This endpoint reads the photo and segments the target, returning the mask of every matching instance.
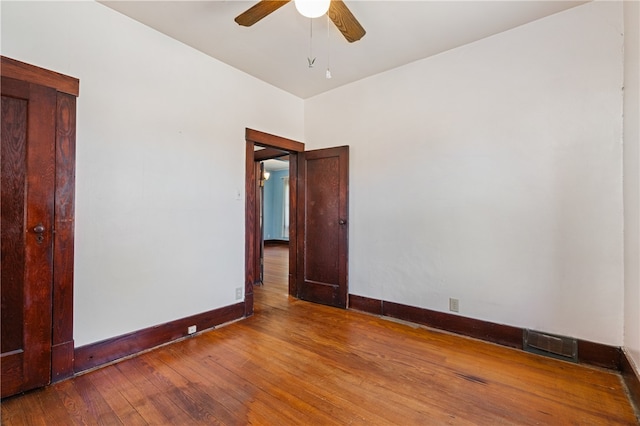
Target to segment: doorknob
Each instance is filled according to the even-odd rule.
[[[347,221],[344,219],[340,219],[339,221],[339,225],[346,225]]]
[[[39,222],[33,229],[33,231],[37,234],[36,237],[36,241],[39,245],[40,244],[44,241],[44,237],[43,233],[45,232],[45,228],[43,224]]]

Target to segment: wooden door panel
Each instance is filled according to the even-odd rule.
[[[24,356],[23,345],[23,327],[17,325],[24,323],[24,312],[23,305],[24,295],[23,286],[25,269],[24,202],[26,183],[26,174],[27,100],[19,99],[2,96],[2,124],[1,128],[2,140],[1,157],[2,163],[1,216],[1,250],[2,254],[1,267],[1,337],[2,397],[20,391],[22,385]]]
[[[1,277],[2,281],[1,342],[1,353],[4,354],[22,350],[23,338],[23,331],[21,327],[8,327],[4,325],[14,323],[21,324],[23,321],[23,283],[25,259],[24,242],[24,201],[26,185],[26,134],[27,100],[2,96],[2,125],[0,130],[2,134],[2,147],[1,151],[2,165],[2,183],[1,208],[2,226],[1,230],[2,270]]]
[[[1,397],[48,384],[51,376],[52,290],[53,267],[52,263],[54,190],[55,186],[56,90],[51,88],[2,77],[2,200],[2,239],[1,292],[2,312]],[[41,225],[44,232],[37,232],[36,227]]]
[[[307,240],[315,242],[306,248],[305,267],[305,279],[321,283],[338,283],[338,263],[339,241],[340,199],[335,195],[339,193],[339,157],[329,157],[327,158],[306,158],[306,176],[307,186],[305,192],[305,204],[307,208],[305,217],[306,223],[305,228]]]
[[[347,286],[348,192],[348,147],[339,147],[305,152],[300,155],[298,175],[298,249],[302,256],[298,256],[298,297],[305,300],[339,307],[346,308],[348,290]]]

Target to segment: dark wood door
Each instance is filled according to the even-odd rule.
[[[348,173],[349,153],[348,146],[334,148],[306,151],[298,155],[297,243],[298,249],[297,281],[298,297],[305,300],[337,307],[346,308],[348,291]]]
[[[56,90],[51,88],[3,77],[1,82],[2,100],[1,135],[1,334],[1,397],[6,396],[48,384],[51,379],[53,248],[52,232],[54,211],[56,118]]]

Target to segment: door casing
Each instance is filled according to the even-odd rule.
[[[297,189],[297,154],[304,151],[304,143],[247,128],[245,132],[246,147],[245,214],[245,316],[253,315],[253,288],[259,279],[259,254],[262,238],[258,221],[259,209],[258,196],[259,186],[256,162],[270,158],[281,156],[288,151],[290,158],[290,194],[295,194]],[[297,253],[296,244],[289,244],[289,295],[297,296],[296,277]],[[296,196],[290,196],[290,241],[296,242],[295,222],[296,218]],[[256,146],[266,148],[256,153]]]
[[[303,256],[304,245],[300,245],[298,230],[302,217],[299,213],[301,208],[297,195],[300,189],[299,174],[300,160],[304,158],[305,148],[304,143],[247,128],[245,132],[246,148],[246,177],[245,186],[246,192],[245,229],[245,316],[253,315],[254,298],[253,287],[259,282],[260,259],[260,250],[263,236],[260,232],[259,216],[260,212],[260,206],[258,200],[260,187],[258,179],[259,169],[256,162],[281,156],[288,153],[290,168],[289,178],[290,198],[289,217],[290,221],[289,232],[289,275],[288,280],[289,294],[294,297],[299,297],[298,283],[302,276],[297,269],[304,266],[300,261]],[[348,293],[344,300],[339,306],[346,307]],[[256,147],[265,148],[256,152]],[[341,266],[346,268],[346,262]],[[345,289],[349,286],[345,283]]]

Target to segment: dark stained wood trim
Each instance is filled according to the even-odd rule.
[[[279,158],[284,157],[288,157],[289,154],[288,151],[283,151],[279,149],[271,148],[266,148],[259,150],[254,151],[254,161],[263,161],[271,159]]]
[[[210,329],[218,325],[239,319],[244,317],[245,307],[243,302],[180,319],[167,323],[144,329],[91,344],[75,348],[75,372],[80,373],[103,365],[176,340],[188,336],[187,330],[189,326],[196,325],[199,332]]]
[[[636,372],[628,355],[623,349],[621,359],[621,372],[629,393],[629,397],[638,415],[640,416],[640,372]]]
[[[256,164],[254,158],[254,143],[247,140],[246,145],[245,182],[245,285],[245,316],[251,316],[253,313],[253,288],[255,281],[259,275],[256,265],[256,237],[260,231],[256,229],[259,219],[256,215],[257,202],[256,193],[257,178],[256,171]]]
[[[72,376],[74,371],[73,307],[74,234],[75,212],[75,158],[76,136],[76,97],[65,93],[58,92],[57,100],[56,127],[56,161],[54,258],[53,296],[52,337],[52,378],[53,382]]]
[[[374,299],[366,297],[350,294],[349,297],[349,303],[348,308],[365,312],[370,313],[376,315],[383,315],[383,301],[378,299]]]
[[[245,317],[248,317],[253,315],[254,311],[254,301],[255,297],[253,291],[251,293],[247,294],[245,294],[244,304],[245,308]]]
[[[623,356],[621,348],[582,340],[578,340],[578,354],[579,362],[604,368],[621,371],[622,360]]]
[[[0,56],[0,64],[1,70],[3,76],[25,81],[53,88],[60,92],[66,93],[73,96],[79,96],[79,81],[78,79],[32,65],[13,59],[4,56]]]
[[[284,151],[297,152],[304,152],[304,143],[274,135],[247,128],[246,127],[245,138],[247,142],[252,142],[257,145],[267,147],[276,148]]]
[[[290,231],[289,240],[295,242],[296,238],[297,184],[297,154],[304,151],[304,144],[299,142],[247,128],[245,132],[246,153],[245,166],[245,194],[246,199],[245,208],[245,296],[246,316],[253,315],[253,287],[259,276],[259,244],[261,240],[259,225],[259,217],[257,195],[258,186],[256,168],[256,146],[272,148],[280,152],[288,152],[290,169]],[[297,253],[297,247],[296,243],[291,243],[289,251],[289,294],[297,297],[296,275]]]
[[[519,349],[523,348],[523,333],[524,329],[461,316],[397,303],[350,294],[349,299],[349,308],[377,315],[387,316],[466,336],[501,345]],[[620,348],[582,340],[578,340],[578,355],[580,363],[623,372],[623,363],[625,358]]]
[[[290,220],[289,233],[289,295],[296,298],[298,295],[297,281],[297,255],[298,251],[296,242],[297,240],[297,218],[298,200],[297,196],[298,180],[298,153],[291,153],[289,162],[290,168],[290,178],[289,182],[290,200],[290,204],[289,208],[290,212],[289,216]]]
[[[253,285],[262,285],[262,270],[261,259],[262,247],[263,229],[259,219],[263,213],[261,209],[262,207],[259,200],[263,199],[263,191],[260,179],[263,173],[263,168],[260,162],[254,162],[255,174],[256,178],[253,190],[255,194],[255,208],[254,217],[257,218],[255,225],[254,257],[255,261],[254,266],[254,278]]]
[[[74,341],[72,338],[71,340],[57,344],[52,344],[52,376],[51,381],[53,383],[72,377],[74,374]]]
[[[522,329],[518,328],[465,317],[391,302],[383,301],[383,315],[413,322],[487,341],[515,348],[522,348],[522,338],[523,334]]]
[[[301,225],[296,227],[295,240],[289,239],[294,243],[292,244],[301,255],[295,257],[295,270],[297,275],[293,276],[292,279],[295,283],[296,287],[296,293],[291,295],[295,297],[300,297],[304,290],[303,286],[296,285],[304,278],[304,210],[304,189],[306,185],[306,175],[304,165],[305,157],[305,153],[301,152],[296,159],[297,172],[296,179],[296,196],[297,208],[295,212],[296,223]],[[290,210],[290,218],[294,215]]]
[[[289,241],[287,240],[271,239],[269,240],[265,240],[264,243],[266,245],[274,245],[289,246]]]

